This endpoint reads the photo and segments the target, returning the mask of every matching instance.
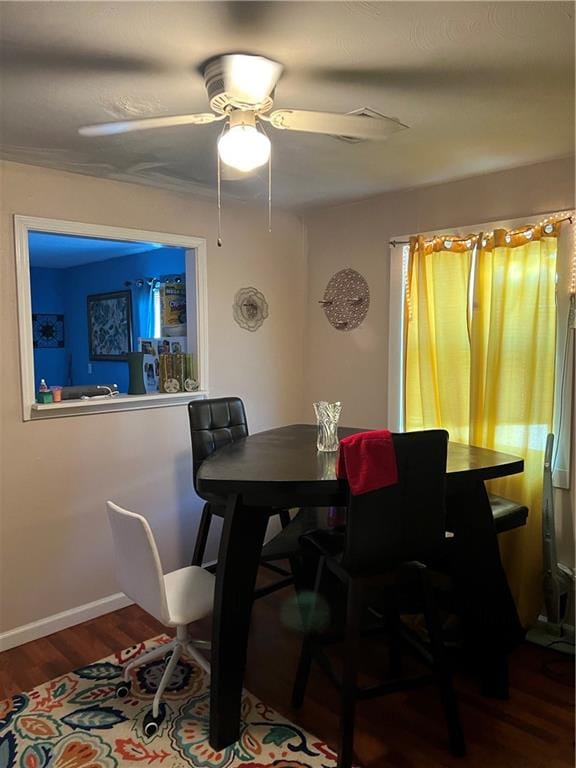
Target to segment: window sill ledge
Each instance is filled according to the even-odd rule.
[[[43,404],[34,403],[30,406],[27,420],[36,420],[93,414],[154,408],[182,405],[193,399],[203,399],[208,395],[208,391],[200,390],[199,391],[170,394],[122,395],[116,397],[100,399],[94,398],[87,400],[70,400],[57,403]]]

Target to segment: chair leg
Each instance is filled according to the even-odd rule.
[[[197,649],[204,648],[210,650],[211,648],[211,641],[206,640],[190,639],[187,644]]]
[[[296,709],[302,706],[313,659],[312,647],[312,639],[306,636],[303,641],[292,693],[291,702],[291,706]]]
[[[171,642],[160,646],[140,655],[132,660],[124,667],[123,674],[123,678],[125,682],[129,681],[130,672],[135,668],[151,662],[164,656],[169,652],[173,650],[177,644],[177,640],[172,640]]]
[[[400,678],[402,673],[402,644],[400,631],[401,621],[395,597],[391,597],[391,602],[387,610],[387,614],[389,627],[389,669],[391,678],[396,679]]]
[[[180,643],[177,643],[167,664],[155,694],[153,702],[152,713],[154,718],[158,718],[160,704],[162,696],[171,679],[173,673],[182,653],[182,647]]]
[[[212,515],[209,503],[205,503],[203,508],[197,536],[191,563],[192,566],[202,566],[206,546],[211,523]]]
[[[434,662],[434,672],[441,694],[449,732],[450,750],[456,756],[464,756],[466,752],[465,742],[461,724],[457,699],[453,688],[451,672],[445,648],[442,639],[441,628],[437,608],[427,570],[425,566],[419,566],[420,574],[420,582],[424,604],[424,613],[428,630]]]
[[[186,649],[189,656],[194,659],[197,664],[202,668],[207,675],[209,680],[211,670],[210,663],[206,660],[202,654],[198,652],[196,645],[197,645],[193,640],[187,644]]]
[[[279,590],[293,585],[294,581],[292,577],[288,577],[288,578],[280,580],[266,587],[255,589],[254,594],[254,600],[259,599]]]
[[[325,558],[321,557],[318,562],[314,587],[308,608],[299,601],[299,608],[304,636],[292,693],[291,706],[299,709],[302,705],[313,659],[313,647],[314,641],[313,636],[315,624],[314,616],[316,609],[317,598],[321,592],[325,563]],[[297,589],[297,597],[301,592]]]
[[[290,559],[290,567],[293,575],[294,587],[297,594],[306,589],[305,576],[302,557],[300,553],[293,555]]]
[[[347,585],[347,601],[346,632],[341,699],[340,742],[337,768],[350,768],[353,760],[353,749],[356,699],[357,693],[357,662],[359,651],[360,622],[362,606],[360,584],[354,579],[350,579]]]

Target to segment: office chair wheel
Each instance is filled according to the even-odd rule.
[[[130,692],[131,686],[130,682],[122,681],[116,685],[115,693],[118,698],[126,698]]]
[[[161,707],[157,718],[154,718],[152,709],[149,710],[144,717],[143,726],[144,735],[149,738],[155,736],[165,717],[165,711],[163,707]]]

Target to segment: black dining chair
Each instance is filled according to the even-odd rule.
[[[195,544],[191,565],[202,565],[211,524],[213,516],[224,517],[226,508],[226,498],[210,494],[199,494],[196,481],[198,470],[204,460],[219,448],[247,437],[249,433],[244,404],[238,396],[189,401],[188,408],[192,446],[193,468],[193,483],[195,491],[205,501]],[[307,509],[299,511],[292,520],[288,509],[278,509],[273,512],[278,515],[283,530],[264,545],[260,559],[261,565],[282,577],[270,584],[255,590],[254,598],[262,597],[294,583],[293,571],[297,571],[300,552],[299,540],[303,534],[325,526],[326,510]],[[290,571],[275,562],[290,560]],[[208,570],[216,570],[214,565]]]
[[[441,634],[441,625],[435,597],[434,574],[426,565],[442,555],[446,539],[445,483],[448,434],[443,429],[392,435],[398,470],[398,484],[357,496],[349,496],[346,526],[335,535],[309,533],[301,543],[318,551],[319,558],[314,595],[303,622],[306,629],[291,702],[296,708],[302,704],[312,663],[316,660],[340,690],[341,706],[338,768],[350,768],[352,760],[356,700],[370,698],[435,681],[440,691],[448,727],[451,752],[457,755],[465,754],[465,744],[449,665]],[[362,688],[357,685],[362,635],[368,631],[383,630],[389,635],[390,679],[380,684]],[[334,594],[340,590],[344,627],[331,625],[329,631],[318,629],[317,608],[327,610],[322,595],[330,594],[329,604],[333,609],[338,601]],[[431,668],[431,674],[403,677],[401,660],[404,649],[414,653]],[[325,650],[326,645],[344,638],[342,676],[335,675]],[[403,612],[424,613],[427,635],[425,639],[400,620]],[[406,599],[410,603],[408,611],[402,609]]]

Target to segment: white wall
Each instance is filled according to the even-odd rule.
[[[387,194],[359,202],[310,211],[303,216],[308,238],[308,341],[305,374],[305,406],[317,399],[340,400],[343,404],[342,421],[345,425],[364,427],[385,427],[387,420],[387,383],[389,280],[389,239],[398,235],[453,228],[574,208],[574,158],[567,158],[444,184]],[[318,302],[332,273],[348,266],[356,269],[367,278],[371,293],[371,303],[367,318],[359,329],[348,333],[335,330],[328,322]],[[562,533],[559,555],[568,563],[574,564],[573,498],[565,491],[556,497]]]
[[[216,203],[140,186],[16,164],[1,164],[0,275],[0,320],[3,331],[0,384],[0,633],[116,592],[104,503],[108,497],[145,514],[154,526],[167,570],[190,562],[200,506],[191,489],[191,457],[186,406],[58,419],[24,423],[21,418],[15,264],[12,215],[21,214],[206,237],[208,241],[209,360],[211,395],[239,394],[245,401],[252,431],[301,420],[306,304],[306,269],[302,223],[296,216],[275,211],[272,234],[267,232],[265,208],[224,202],[224,246],[216,248]],[[271,313],[259,332],[251,333],[237,327],[232,316],[232,300],[239,287],[252,285],[264,292]],[[215,556],[214,536],[210,554]]]

